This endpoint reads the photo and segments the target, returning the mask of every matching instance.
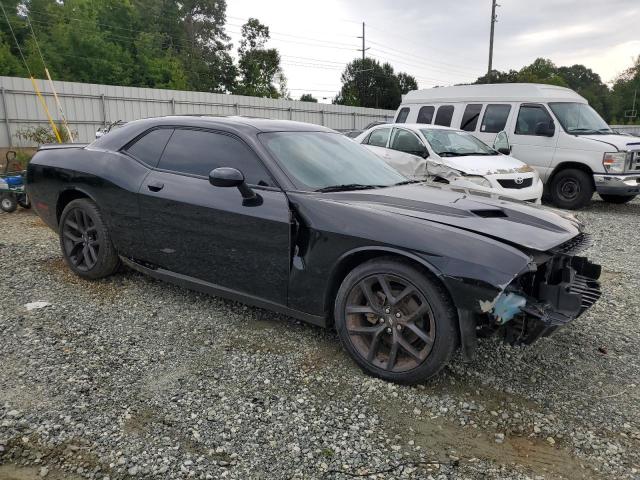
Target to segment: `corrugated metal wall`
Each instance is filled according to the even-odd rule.
[[[323,125],[339,130],[360,129],[374,120],[391,121],[395,111],[285,100],[210,93],[129,87],[54,81],[54,85],[72,130],[78,132],[78,142],[88,142],[94,139],[96,130],[107,123],[119,120],[129,121],[146,117],[177,114],[243,115],[268,118],[287,119]],[[15,136],[17,132],[31,125],[42,125],[47,123],[46,116],[29,79],[0,76],[0,147],[27,146]],[[37,80],[38,87],[45,97],[49,109],[55,119],[60,118],[48,82]]]
[[[640,136],[640,125],[611,125],[611,128],[621,133],[625,133],[637,136]]]

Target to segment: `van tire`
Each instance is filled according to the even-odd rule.
[[[592,177],[586,172],[582,170],[569,168],[558,172],[554,175],[549,188],[549,195],[551,200],[554,205],[560,208],[574,210],[583,208],[590,202],[594,192],[594,187]]]
[[[603,194],[599,194],[602,200],[608,203],[619,204],[624,204],[629,202],[636,198],[637,195],[615,195]]]

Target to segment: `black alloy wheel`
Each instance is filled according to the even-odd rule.
[[[98,260],[98,254],[100,250],[100,241],[97,234],[97,229],[94,220],[88,215],[86,211],[80,208],[75,208],[69,211],[62,226],[63,245],[66,256],[79,271],[88,271],[95,267]]]
[[[73,272],[84,278],[95,279],[107,276],[115,272],[120,264],[118,255],[113,245],[108,231],[97,206],[93,201],[84,198],[70,202],[65,208],[61,216],[59,231],[61,249],[66,262]]]
[[[351,290],[346,307],[346,326],[350,340],[360,355],[373,365],[391,372],[401,372],[413,369],[425,361],[435,342],[436,328],[433,313],[423,294],[407,280],[391,275],[380,274],[362,279]]]
[[[367,262],[357,267],[346,276],[337,294],[334,316],[337,330],[344,347],[365,372],[384,379],[400,383],[414,383],[426,380],[439,372],[448,362],[457,344],[456,312],[445,289],[430,275],[399,259],[391,258],[381,258]]]

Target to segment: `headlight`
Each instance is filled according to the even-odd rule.
[[[481,176],[478,176],[470,175],[468,176],[463,176],[461,177],[462,179],[483,187],[491,188],[491,184],[490,183],[485,177]]]
[[[608,173],[622,173],[625,171],[625,167],[627,154],[626,152],[617,152],[615,153],[605,153],[603,157],[603,165],[605,169]]]

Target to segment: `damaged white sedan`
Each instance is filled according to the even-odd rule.
[[[366,130],[354,140],[374,152],[388,164],[410,179],[432,181],[518,200],[539,203],[543,192],[543,184],[536,170],[517,159],[510,156],[508,147],[499,151],[490,147],[469,133],[451,128],[421,124],[384,124]]]

